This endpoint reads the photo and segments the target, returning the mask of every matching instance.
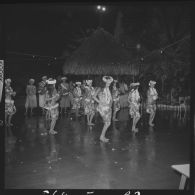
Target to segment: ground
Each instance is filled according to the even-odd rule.
[[[10,129],[6,129],[7,133],[6,137],[5,188],[40,189],[48,189],[52,188],[57,189],[151,189],[178,189],[180,179],[180,175],[171,169],[171,165],[176,164],[185,164],[190,162],[190,137],[189,118],[179,119],[175,111],[158,110],[155,120],[155,128],[148,127],[147,123],[148,115],[144,113],[138,125],[139,129],[139,133],[134,136],[130,130],[132,122],[128,114],[128,109],[124,108],[118,114],[119,122],[112,123],[107,133],[107,137],[110,139],[110,143],[103,143],[99,141],[99,138],[103,124],[99,115],[94,121],[96,125],[91,128],[87,127],[84,115],[77,120],[73,117],[64,116],[59,118],[56,125],[57,135],[44,135],[48,128],[43,117],[39,116],[25,117],[22,109],[17,111],[13,119],[14,126]]]

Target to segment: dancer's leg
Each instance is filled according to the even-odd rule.
[[[135,123],[136,117],[134,115],[133,119],[132,130],[133,131],[135,131]]]
[[[90,124],[93,125],[95,124],[93,123],[92,122],[94,116],[94,114],[93,112],[90,116]]]
[[[135,120],[135,128],[136,132],[138,132],[138,128],[136,128],[136,126],[140,119],[140,116],[137,116]]]
[[[25,107],[25,115],[27,115],[28,111],[28,107]]]
[[[12,114],[8,116],[8,126],[12,126],[13,124],[12,125],[11,121],[13,114]]]
[[[56,118],[52,118],[50,128],[49,133],[54,134],[58,133],[55,131],[54,130],[55,125],[57,120]]]
[[[155,112],[153,110],[150,114],[149,120],[149,124],[150,126],[154,126],[154,124],[152,123],[154,119],[155,115]]]
[[[138,128],[136,128],[136,126],[138,122],[140,119],[140,115],[138,115],[134,117],[133,120],[132,131],[137,132],[138,132]]]
[[[31,115],[33,115],[33,108],[31,106],[30,111]]]
[[[88,112],[87,117],[87,124],[90,125],[90,116]]]
[[[156,112],[154,110],[151,120],[151,124],[155,125],[153,123],[154,117],[155,119]]]
[[[104,142],[108,142],[110,140],[106,138],[105,135],[107,131],[107,130],[111,123],[109,122],[105,122],[104,126],[102,130],[101,137],[100,135],[100,140]]]

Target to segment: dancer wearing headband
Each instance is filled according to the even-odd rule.
[[[99,88],[95,93],[94,98],[97,103],[98,103],[97,110],[100,114],[103,120],[104,124],[100,138],[101,141],[103,142],[107,142],[110,140],[105,137],[106,132],[109,127],[111,123],[112,111],[112,96],[109,87],[113,81],[113,78],[109,76],[104,76],[103,79],[102,79],[105,84],[104,88],[102,89]]]
[[[30,79],[29,81],[29,85],[27,85],[26,90],[27,97],[26,98],[25,108],[26,110],[25,114],[26,116],[29,108],[30,108],[31,114],[32,116],[33,112],[33,109],[37,107],[37,103],[36,92],[36,86],[34,84],[35,80],[34,79]]]
[[[57,102],[59,98],[59,94],[57,92],[55,86],[56,82],[57,81],[53,79],[49,79],[48,81],[47,79],[47,87],[46,98],[46,102],[45,109],[47,109],[49,114],[49,119],[51,120],[49,133],[51,134],[55,134],[58,132],[54,130],[55,125],[59,115],[59,111],[58,110],[59,104]]]
[[[42,114],[45,114],[45,110],[44,108],[45,104],[46,94],[47,89],[46,86],[47,82],[46,84],[47,78],[47,76],[43,76],[42,79],[42,80],[39,84],[38,90],[39,98],[39,107],[41,108],[42,112]]]
[[[70,101],[69,90],[69,86],[67,82],[66,83],[67,77],[63,77],[61,78],[62,82],[59,87],[59,92],[61,97],[60,102],[60,113],[62,114],[64,113],[65,115],[67,111],[67,107],[68,109],[70,106]]]
[[[149,119],[149,126],[153,126],[152,127],[154,126],[153,121],[155,117],[156,111],[156,101],[158,98],[158,94],[155,88],[154,87],[156,83],[155,81],[150,81],[149,84],[149,88],[147,92],[147,101],[146,112],[150,114]]]
[[[93,118],[95,114],[95,108],[93,96],[95,93],[95,91],[93,87],[92,86],[92,80],[86,80],[85,93],[84,103],[84,107],[85,115],[87,115],[87,121],[88,125],[95,125],[92,122]]]
[[[11,98],[16,95],[16,92],[14,92],[11,86],[11,79],[6,79],[5,82],[5,125],[7,126],[11,126],[14,124],[11,124],[11,120],[13,116],[16,112],[16,108],[14,104],[14,100]]]
[[[132,132],[138,133],[136,132],[138,132],[138,128],[136,128],[136,126],[140,118],[140,114],[139,110],[140,104],[140,96],[138,90],[138,88],[140,84],[138,83],[131,83],[130,88],[129,96],[128,97],[129,106],[130,110],[129,108],[129,113],[131,117],[132,119],[133,117]]]
[[[82,95],[81,86],[81,82],[76,82],[76,86],[73,91],[73,108],[71,109],[75,110],[76,117],[77,117],[81,116],[79,114],[79,110],[81,107]]]

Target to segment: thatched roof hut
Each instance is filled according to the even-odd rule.
[[[112,75],[138,75],[138,67],[132,64],[132,58],[128,51],[119,44],[118,44],[114,38],[110,33],[105,31],[104,29],[100,28],[93,32],[93,33],[90,37],[86,38],[81,45],[65,62],[63,69],[63,74],[86,75],[103,75],[107,74]]]

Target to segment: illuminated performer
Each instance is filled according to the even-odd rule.
[[[118,119],[116,119],[116,115],[117,113],[120,109],[120,103],[119,99],[120,101],[119,96],[119,89],[117,87],[117,82],[119,81],[115,80],[114,79],[112,90],[113,104],[113,119],[112,117],[113,121],[118,121]]]
[[[149,120],[149,124],[150,126],[154,126],[153,121],[155,117],[156,111],[156,101],[158,98],[158,94],[155,88],[154,87],[156,83],[155,81],[150,81],[149,84],[149,88],[147,92],[147,99],[146,112],[150,114]]]
[[[113,78],[109,76],[104,76],[102,80],[103,80],[105,84],[104,88],[100,89],[102,88],[97,89],[94,96],[95,101],[98,102],[97,110],[100,114],[103,120],[104,124],[100,138],[101,141],[103,142],[107,142],[110,140],[105,137],[106,132],[109,127],[111,123],[112,111],[112,96],[109,87],[112,82],[113,82]]]
[[[140,118],[140,114],[139,110],[140,104],[140,97],[138,89],[139,83],[131,83],[130,88],[129,97],[128,95],[129,109],[129,113],[131,117],[132,119],[133,117],[132,131],[134,132],[138,132],[138,128],[136,128],[136,124],[137,124]]]
[[[49,119],[51,120],[49,133],[51,134],[55,134],[58,132],[54,130],[55,125],[59,115],[59,109],[58,111],[59,104],[57,102],[59,98],[59,94],[57,92],[56,87],[55,89],[56,80],[49,78],[51,79],[47,80],[47,86],[46,99],[46,103],[44,108],[47,109],[47,113],[49,114]]]
[[[11,87],[11,79],[9,79],[9,78],[5,80],[5,122],[6,126],[10,126],[14,125],[12,124],[11,123],[12,116],[16,113],[16,108],[14,104],[14,100],[11,98],[16,95],[16,91],[15,93]]]
[[[36,92],[36,86],[34,85],[35,81],[34,79],[30,79],[29,81],[29,85],[27,85],[26,90],[26,94],[27,94],[25,106],[26,111],[25,114],[27,114],[29,107],[31,111],[31,116],[33,113],[33,109],[37,107],[37,103]]]
[[[79,114],[79,110],[81,107],[82,95],[81,86],[81,82],[76,82],[76,86],[73,91],[73,105],[72,109],[75,110],[76,116],[76,117],[80,116]]]
[[[95,91],[93,87],[92,86],[92,82],[94,81],[90,80],[86,80],[86,84],[87,84],[85,87],[85,91],[84,106],[84,111],[86,116],[87,114],[87,121],[88,125],[95,125],[92,122],[93,118],[95,114],[95,109],[93,95],[94,97]]]
[[[42,114],[46,113],[45,112],[44,106],[45,106],[46,91],[47,89],[46,88],[46,84],[47,76],[43,76],[42,79],[42,80],[39,84],[38,88],[39,98],[39,106],[42,110]]]
[[[85,95],[86,91],[85,89],[87,85],[88,86],[86,82],[86,80],[83,80],[82,84],[81,85],[81,89],[82,97],[83,97],[81,101],[81,107],[84,112],[85,112],[85,100],[84,95],[85,97],[86,93]]]
[[[66,113],[68,107],[69,109],[70,105],[71,101],[70,103],[69,88],[69,84],[66,82],[67,78],[68,77],[63,77],[61,78],[62,82],[59,87],[59,91],[61,99],[60,100],[60,112],[62,115],[64,109],[64,113]]]

